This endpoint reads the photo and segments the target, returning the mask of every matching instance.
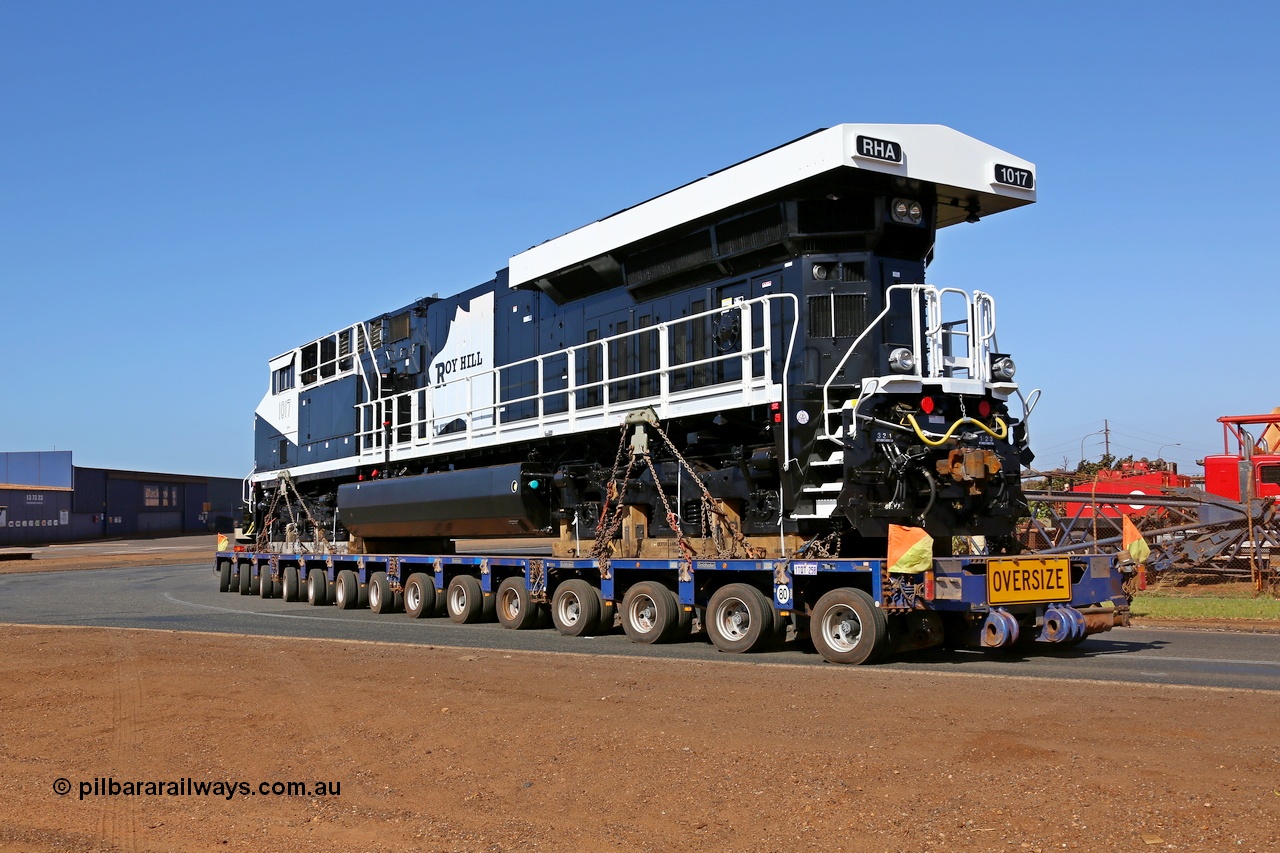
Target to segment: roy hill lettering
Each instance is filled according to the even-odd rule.
[[[482,367],[484,363],[480,351],[472,353],[437,363],[436,368],[436,385],[444,384],[446,378],[459,371]]]

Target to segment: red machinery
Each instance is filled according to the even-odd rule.
[[[1122,515],[1144,514],[1153,509],[1151,505],[1143,501],[1140,496],[1158,496],[1166,494],[1170,488],[1185,488],[1191,486],[1191,477],[1177,473],[1176,464],[1157,460],[1153,462],[1145,460],[1123,463],[1118,470],[1099,469],[1093,480],[1077,484],[1072,488],[1072,492],[1088,495],[1105,495],[1126,494],[1135,496],[1131,502],[1081,504],[1076,517],[1083,518],[1094,518],[1095,508],[1098,515],[1113,518]]]
[[[1280,407],[1268,414],[1224,416],[1217,419],[1224,427],[1224,452],[1220,454],[1207,456],[1204,460],[1206,491],[1238,501],[1248,498],[1280,498]],[[1246,427],[1264,425],[1257,440]]]
[[[1171,569],[1190,572],[1251,577],[1259,591],[1267,578],[1274,578],[1271,555],[1280,551],[1280,410],[1268,414],[1225,416],[1218,419],[1224,426],[1224,452],[1204,458],[1205,480],[1203,489],[1195,487],[1172,466],[1144,461],[1098,472],[1095,479],[1074,485],[1069,491],[1023,490],[1036,509],[1025,536],[1040,555],[1083,553],[1121,547],[1123,540],[1120,518],[1131,517],[1152,550],[1145,565],[1156,572]]]

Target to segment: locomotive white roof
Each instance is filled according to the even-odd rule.
[[[509,283],[513,288],[661,232],[821,174],[847,166],[937,184],[939,198],[938,227],[964,221],[970,199],[976,200],[981,216],[1035,202],[1034,164],[942,125],[842,124],[801,138],[551,240],[509,258]]]

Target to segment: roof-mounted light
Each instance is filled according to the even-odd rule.
[[[890,207],[892,218],[897,222],[907,224],[918,225],[923,222],[923,207],[919,201],[908,199],[894,198]]]

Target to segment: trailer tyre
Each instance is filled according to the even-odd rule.
[[[776,616],[769,601],[761,591],[755,587],[744,583],[732,583],[720,588],[712,595],[706,611],[706,630],[711,641],[721,652],[742,653],[762,650],[773,645],[776,635]]]
[[[307,585],[308,589],[307,600],[312,606],[323,606],[329,603],[329,584],[328,579],[324,571],[314,569],[307,574]]]
[[[227,560],[218,560],[219,584],[219,592],[224,593],[230,589],[231,577],[231,563]]]
[[[265,570],[260,573],[258,581],[258,591],[261,598],[266,599],[273,597],[274,587],[277,582],[273,582],[271,575],[269,570]]]
[[[523,576],[513,576],[502,581],[498,588],[496,604],[496,613],[499,623],[507,628],[521,630],[536,627],[539,620],[539,605],[533,601]]]
[[[628,589],[622,602],[621,615],[623,630],[633,643],[650,644],[670,642],[679,630],[681,622],[679,601],[668,588],[657,582],[640,582]]]
[[[485,620],[487,608],[480,581],[469,575],[459,575],[451,580],[446,591],[446,608],[450,619],[461,624],[471,624]]]
[[[299,591],[300,589],[298,568],[294,566],[286,566],[283,571],[282,590],[282,597],[285,602],[295,602],[299,600]]]
[[[436,591],[433,577],[425,573],[414,573],[409,577],[404,589],[404,610],[411,618],[422,618],[434,614],[436,609]]]
[[[344,610],[355,609],[359,604],[359,581],[354,571],[345,569],[338,572],[335,584],[335,597],[338,608]]]
[[[886,653],[888,644],[888,620],[882,609],[877,607],[869,595],[862,590],[846,587],[830,591],[819,599],[813,611],[810,628],[812,640],[817,651],[826,660],[834,663],[857,664],[876,662]]]
[[[251,564],[245,564],[240,566],[238,574],[238,590],[240,595],[249,595],[252,587],[252,575],[253,569]]]
[[[386,571],[377,571],[371,575],[368,584],[368,597],[369,609],[377,614],[393,612],[395,597]]]
[[[602,633],[601,600],[599,590],[584,580],[575,578],[563,582],[557,588],[552,598],[551,607],[551,618],[557,630],[562,634],[568,636],[584,636]],[[612,608],[609,608],[610,619],[612,619]]]

